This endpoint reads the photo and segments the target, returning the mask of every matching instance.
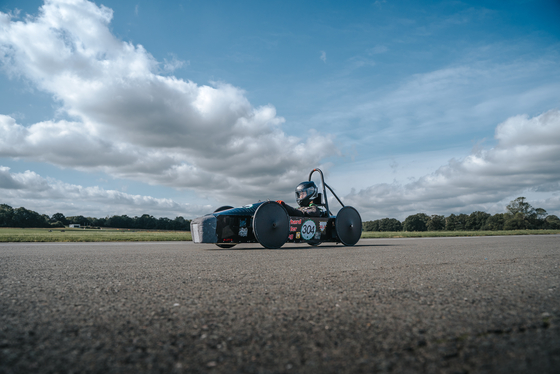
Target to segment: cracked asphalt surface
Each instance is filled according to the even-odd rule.
[[[495,237],[361,240],[355,247],[324,244],[318,247],[287,245],[279,250],[267,250],[255,244],[229,250],[190,242],[142,243],[96,243],[0,244],[0,373],[356,373],[389,372],[410,373],[560,373],[560,236],[521,236],[517,237]]]

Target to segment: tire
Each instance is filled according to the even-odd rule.
[[[229,249],[235,246],[237,244],[230,244],[221,243],[215,245],[217,246],[224,249]],[[221,211],[227,210],[235,208],[231,206],[222,206],[218,208],[212,213],[222,212]]]
[[[256,211],[253,218],[253,230],[256,240],[264,247],[270,249],[276,249],[281,247],[287,241],[289,233],[289,216],[285,208],[276,202],[272,201],[268,201],[259,206]]]
[[[353,246],[359,241],[362,231],[362,223],[361,218],[356,209],[350,206],[345,206],[339,211],[335,220],[335,229],[339,241],[346,246]]]

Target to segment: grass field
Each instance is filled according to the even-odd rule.
[[[191,232],[179,231],[134,230],[122,229],[111,229],[111,228],[99,230],[95,229],[64,229],[58,228],[54,229],[42,228],[0,228],[0,242],[104,242],[127,241],[180,241],[191,240]]]
[[[541,235],[560,234],[560,230],[505,230],[501,231],[438,231],[416,232],[362,232],[362,238],[403,238],[426,237],[454,237],[477,236],[495,236],[518,235]]]
[[[73,229],[15,228],[0,228],[0,242],[105,242],[128,241],[188,241],[192,240],[190,232],[178,231],[164,231],[146,230],[112,229],[93,230],[91,229]],[[560,234],[560,230],[512,230],[510,231],[448,231],[426,232],[362,232],[362,238],[391,238],[436,237],[479,236],[529,235]]]

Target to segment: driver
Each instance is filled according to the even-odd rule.
[[[278,201],[287,211],[290,216],[305,216],[318,217],[322,215],[323,211],[313,202],[318,196],[318,186],[312,181],[307,181],[299,184],[296,188],[295,192],[296,196],[296,200],[299,206],[300,207],[296,209],[288,205],[284,202],[280,200]]]

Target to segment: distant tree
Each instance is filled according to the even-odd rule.
[[[64,225],[68,225],[68,221],[64,215],[65,214],[60,213],[56,213],[52,215],[50,221],[53,222],[60,222]]]
[[[105,227],[106,222],[106,218],[94,218],[90,221],[92,222],[92,226],[101,227]]]
[[[525,197],[519,197],[509,203],[506,207],[507,212],[504,216],[505,221],[504,225],[504,229],[508,230],[523,229],[540,229],[548,227],[546,219],[547,213],[545,209],[541,208],[534,208],[527,202]]]
[[[530,226],[529,222],[524,218],[524,214],[521,212],[519,212],[514,215],[508,214],[505,215],[504,230],[521,230],[528,229]]]
[[[545,218],[545,222],[543,226],[543,228],[548,229],[560,229],[560,218],[555,215],[550,215]]]
[[[134,222],[132,218],[126,215],[122,215],[120,216],[113,216],[107,219],[106,223],[106,227],[121,228],[134,228],[133,224]]]
[[[446,224],[445,217],[442,215],[434,215],[430,216],[428,221],[427,224],[427,230],[430,231],[440,231],[445,229],[446,228]]]
[[[377,220],[362,222],[363,231],[389,232],[393,232],[402,231],[402,223],[398,220],[394,218],[385,218]],[[190,227],[190,221],[189,224]]]
[[[536,208],[535,210],[535,214],[537,219],[545,219],[545,218],[547,215],[548,214],[545,209],[541,208]]]
[[[471,213],[466,220],[465,224],[465,228],[466,230],[475,231],[482,230],[486,222],[486,221],[491,215],[485,212],[480,211],[476,211],[472,213]]]
[[[519,213],[521,213],[524,218],[534,213],[534,208],[527,202],[525,197],[519,197],[509,203],[506,207],[507,212],[513,216]]]
[[[403,231],[427,231],[427,227],[426,225],[429,219],[427,215],[423,213],[417,213],[417,214],[409,216],[406,218],[403,224]]]
[[[46,219],[37,212],[21,207],[13,210],[12,223],[13,227],[50,227],[48,220],[48,215]]]
[[[181,216],[177,216],[173,221],[173,224],[172,229],[175,230],[181,230],[190,231],[190,221],[185,219]]]
[[[546,224],[545,217],[546,219],[547,214],[546,210],[542,208],[535,208],[532,214],[529,215],[525,218],[528,220],[531,229],[543,229]]]
[[[13,226],[12,220],[13,218],[13,209],[11,206],[4,204],[0,204],[0,227],[9,227]]]
[[[40,214],[22,207],[15,209],[6,204],[0,204],[0,227],[63,227],[68,224],[72,223],[79,224],[83,226],[89,226],[123,228],[159,229],[166,230],[177,230],[190,231],[190,221],[181,216],[177,217],[173,220],[164,217],[157,219],[148,214],[132,218],[126,215],[106,217],[106,218],[85,217],[81,215],[65,217],[63,213],[56,213],[51,216]]]
[[[157,220],[157,224],[156,228],[160,230],[169,230],[173,229],[173,224],[172,220],[166,217],[161,217]]]
[[[445,219],[445,230],[448,231],[462,231],[466,230],[467,226],[467,222],[469,218],[469,215],[463,214],[454,215],[456,214],[449,214],[451,215],[446,218]]]
[[[132,218],[127,215],[122,215],[122,221],[124,224],[123,228],[135,228],[134,223],[134,219]]]
[[[462,214],[457,215],[457,219],[456,231],[462,231],[466,230],[467,225],[467,221],[469,217],[467,214],[460,213]]]
[[[402,231],[402,223],[398,220],[394,218],[384,218],[379,221],[379,231],[386,232],[395,232]]]
[[[449,216],[445,218],[445,230],[448,231],[454,231],[457,225],[457,216],[454,214],[450,214]]]
[[[488,217],[483,227],[483,230],[497,231],[504,230],[505,216],[503,213],[498,213],[494,215],[489,217]]]
[[[71,224],[79,224],[82,226],[90,226],[93,224],[92,223],[89,218],[87,218],[81,215],[77,216],[75,216],[67,217],[68,223]]]
[[[370,231],[368,232],[374,231],[378,231],[378,222],[377,220],[375,221],[367,221],[363,222],[362,229],[363,227],[363,231]]]
[[[155,229],[157,225],[157,219],[152,216],[147,214],[144,214],[140,217],[135,217],[135,221],[136,221],[134,225],[135,228],[148,229]]]

